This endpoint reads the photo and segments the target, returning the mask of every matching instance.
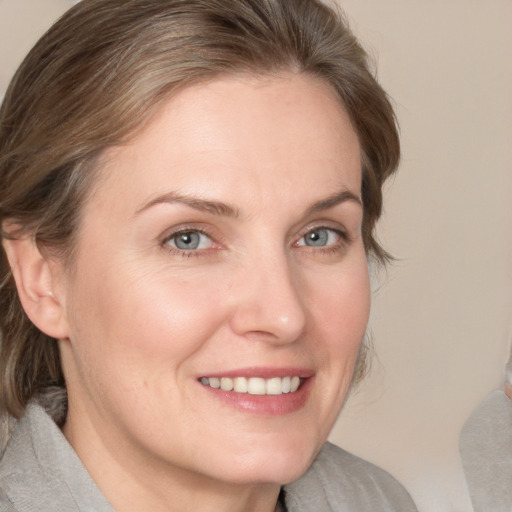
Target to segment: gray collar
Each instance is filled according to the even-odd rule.
[[[44,409],[36,403],[29,403],[24,415],[18,422],[0,464],[0,480],[14,505],[23,504],[32,497],[27,495],[27,488],[38,494],[39,506],[38,510],[57,510],[69,512],[115,512],[96,485],[58,427]]]

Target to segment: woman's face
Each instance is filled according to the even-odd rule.
[[[60,342],[71,406],[64,432],[94,477],[100,471],[142,472],[149,482],[154,475],[172,474],[187,478],[206,477],[233,483],[285,483],[299,477],[306,470],[328,435],[347,394],[369,314],[369,285],[362,231],[360,148],[347,114],[331,89],[318,79],[298,74],[284,74],[278,78],[228,77],[187,88],[168,101],[140,136],[130,144],[108,150],[99,180],[84,208],[75,261],[53,292],[62,300],[68,337]]]

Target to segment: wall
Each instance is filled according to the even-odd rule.
[[[371,374],[350,399],[331,437],[335,442],[391,471],[410,489],[422,512],[460,512],[471,511],[457,453],[458,432],[469,413],[491,390],[501,385],[512,333],[512,235],[512,60],[509,53],[512,47],[512,3],[508,0],[345,0],[341,2],[355,30],[376,56],[379,76],[395,101],[402,131],[403,157],[400,173],[386,189],[386,210],[379,237],[398,260],[376,282],[371,324],[378,356]],[[0,0],[0,92],[4,89],[18,62],[47,26],[72,2],[63,0]]]

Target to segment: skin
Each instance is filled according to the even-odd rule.
[[[84,208],[73,269],[57,262],[52,266],[52,298],[60,306],[60,346],[71,406],[63,432],[116,511],[273,511],[280,486],[302,476],[326,439],[347,395],[369,314],[369,287],[366,256],[362,240],[361,171],[359,142],[346,113],[331,87],[312,77],[292,73],[269,77],[227,77],[187,88],[169,100],[145,130],[129,144],[108,150],[99,180]],[[309,370],[308,397],[299,409],[283,414],[254,412],[220,400],[197,377],[250,368],[291,368]],[[201,234],[198,249],[179,250],[173,235],[179,230]],[[326,244],[318,247],[307,246],[305,234],[327,235]],[[337,195],[337,204],[320,204]]]
[[[506,394],[509,399],[512,400],[512,387],[509,383],[505,383],[505,388],[504,386],[505,392]]]

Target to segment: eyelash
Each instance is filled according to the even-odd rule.
[[[327,255],[337,253],[341,249],[352,243],[352,237],[346,231],[328,226],[322,225],[311,227],[304,231],[293,245],[301,248],[305,246],[306,250]],[[185,227],[173,232],[162,240],[161,245],[168,253],[184,258],[203,257],[205,253],[209,252],[210,248],[204,249],[194,249],[186,250],[170,246],[169,242],[183,234],[196,233],[208,237],[213,245],[217,245],[212,234],[205,229],[194,227]],[[339,240],[328,246],[309,246],[305,244],[298,244],[302,240],[310,233],[322,230],[326,230],[336,234]]]

